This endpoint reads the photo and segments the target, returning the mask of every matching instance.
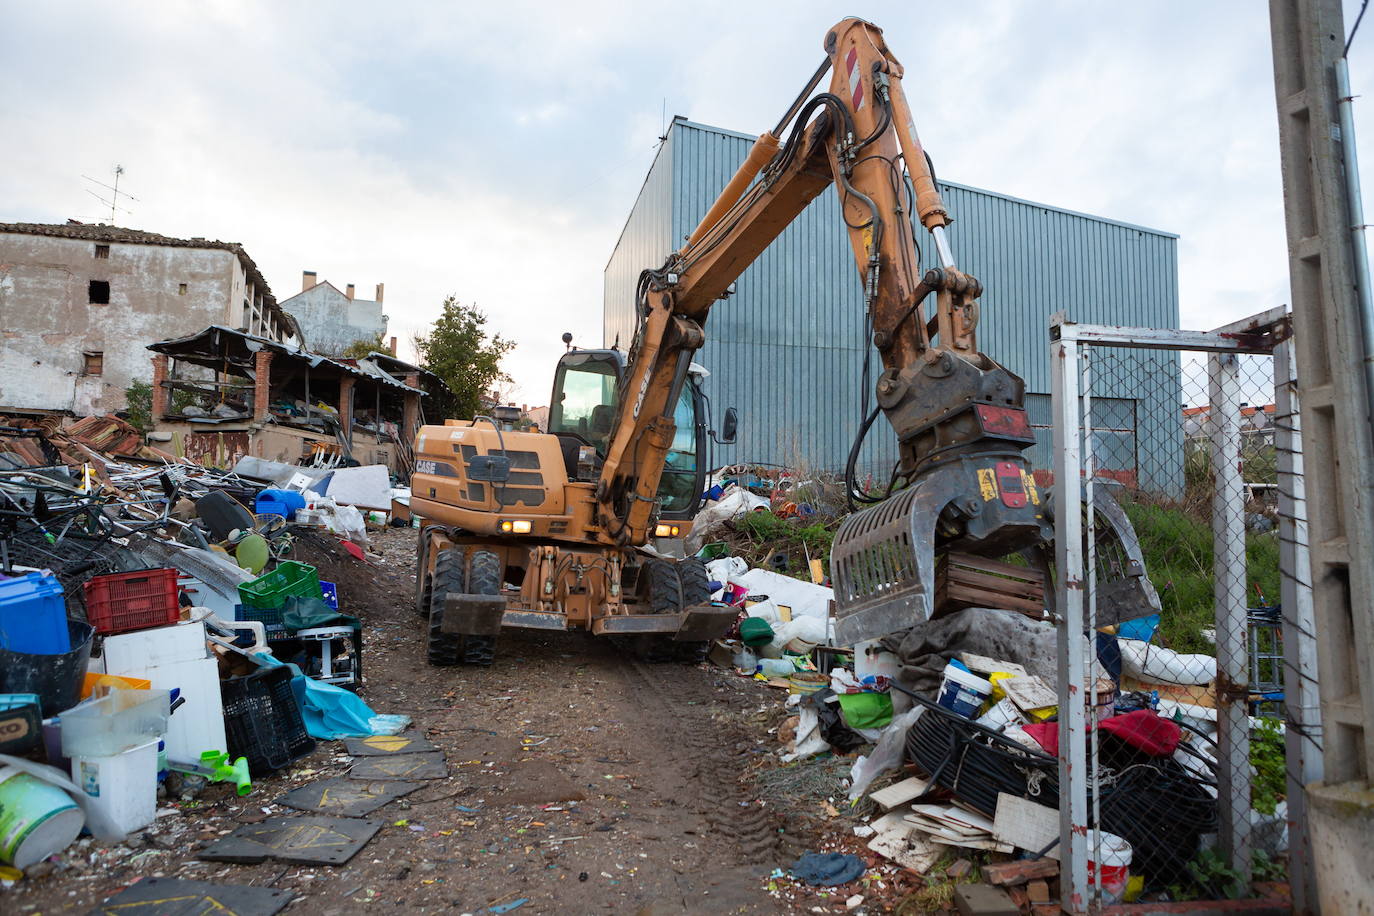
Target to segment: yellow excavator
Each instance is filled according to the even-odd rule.
[[[883,367],[845,470],[851,500],[875,504],[849,515],[837,534],[830,563],[836,591],[836,642],[845,646],[901,629],[932,614],[936,554],[949,549],[996,557],[1034,546],[1051,536],[1023,451],[1035,441],[1023,406],[1024,382],[976,348],[981,283],[958,268],[945,230],[951,221],[937,188],[933,167],[921,145],[902,85],[903,70],[874,24],[847,17],[824,36],[825,60],[774,129],[763,134],[681,249],[640,275],[636,293],[638,331],[623,361],[605,351],[570,351],[557,367],[547,432],[514,432],[495,416],[423,426],[416,438],[411,507],[425,522],[418,539],[417,605],[428,617],[431,664],[490,663],[502,628],[574,629],[633,637],[645,658],[694,660],[734,622],[735,610],[710,607],[705,567],[696,559],[671,560],[644,548],[651,538],[665,533],[663,482],[686,464],[683,399],[709,311],[753,260],[825,189],[836,188],[865,296],[866,319]],[[883,493],[864,492],[855,484],[855,458],[880,411],[898,438],[900,458]],[[918,266],[916,222],[931,236],[940,267],[922,272]],[[811,95],[828,75],[828,89]]]

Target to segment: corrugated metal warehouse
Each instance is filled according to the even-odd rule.
[[[733,404],[740,412],[738,445],[717,450],[717,463],[750,462],[842,469],[860,419],[860,389],[865,351],[862,288],[833,191],[819,196],[738,280],[736,293],[713,308],[706,328],[707,342],[696,358],[712,372],[705,387],[717,412]],[[1028,454],[1036,468],[1049,468],[1050,380],[1047,349],[1049,315],[1062,310],[1078,322],[1160,327],[1178,327],[1177,236],[942,181],[941,191],[955,222],[949,232],[957,263],[983,283],[979,347],[1026,380],[1028,412],[1041,442]],[[627,348],[634,334],[633,290],[641,269],[659,266],[695,226],[745,156],[755,137],[677,118],[670,127],[604,272],[604,342]],[[1140,364],[1128,376],[1152,379],[1148,391],[1100,380],[1093,389],[1099,455],[1111,455],[1118,472],[1141,475],[1140,485],[1169,490],[1180,481],[1181,464],[1160,456],[1182,455],[1178,356],[1144,351],[1129,351]],[[862,466],[885,473],[897,456],[891,430],[881,419],[869,435]],[[921,230],[922,267],[934,266],[933,246]],[[873,379],[882,369],[873,350]]]

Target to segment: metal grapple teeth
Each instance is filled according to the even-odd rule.
[[[836,605],[835,642],[846,647],[903,629],[931,617],[934,582],[934,526],[938,510],[930,516],[921,498],[922,487],[917,485],[884,502],[850,515],[839,528],[832,546],[831,563]]]

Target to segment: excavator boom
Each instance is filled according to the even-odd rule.
[[[826,60],[777,128],[760,136],[738,171],[680,250],[641,276],[635,299],[641,324],[630,352],[623,397],[595,493],[597,517],[609,541],[621,544],[642,543],[653,524],[658,477],[674,430],[671,413],[692,354],[705,340],[704,325],[711,309],[738,277],[816,196],[835,186],[864,292],[868,328],[883,365],[859,440],[882,411],[898,437],[901,457],[888,490],[876,498],[853,485],[856,444],[846,474],[853,499],[872,503],[900,491],[893,505],[879,505],[848,518],[832,556],[842,642],[891,631],[930,614],[936,544],[996,555],[1029,546],[1047,533],[1033,479],[1021,452],[1034,441],[1024,410],[1022,380],[977,350],[980,283],[958,268],[946,231],[951,219],[937,188],[934,171],[917,133],[902,83],[903,69],[873,24],[849,17],[825,36]],[[915,223],[929,233],[940,267],[920,270]],[[829,72],[829,90],[805,98]],[[925,303],[933,294],[936,303],[928,316]]]

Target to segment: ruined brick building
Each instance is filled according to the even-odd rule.
[[[277,341],[299,343],[300,332],[293,319],[281,309],[261,273],[241,244],[196,238],[182,239],[126,228],[70,222],[66,224],[0,224],[0,412],[71,412],[78,415],[102,414],[125,408],[125,389],[135,380],[152,380],[148,343],[193,334],[213,324]]]

